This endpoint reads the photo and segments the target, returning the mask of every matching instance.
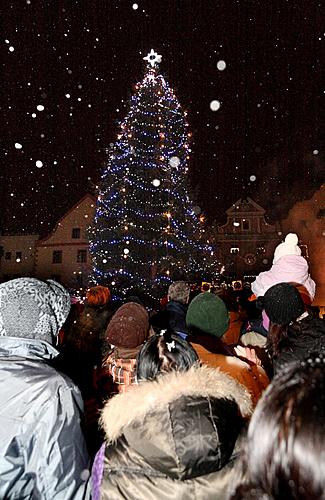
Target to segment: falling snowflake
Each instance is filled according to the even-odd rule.
[[[41,160],[37,160],[35,163],[37,168],[42,168],[43,166],[43,162]]]
[[[70,98],[70,94],[68,93],[66,94],[65,95],[66,98]]]
[[[161,183],[162,182],[158,179],[154,179],[152,182],[153,186],[155,187],[159,187]]]
[[[220,108],[221,104],[220,101],[216,100],[214,100],[210,102],[210,108],[212,111],[216,111]]]
[[[180,163],[180,159],[176,156],[172,156],[174,157],[171,157],[169,161],[169,165],[174,168],[177,168],[178,167]]]
[[[20,143],[16,142],[15,144],[15,148],[18,149],[22,149],[22,145]]]
[[[222,71],[226,68],[226,64],[224,60],[219,60],[217,64],[217,69],[221,71]]]
[[[251,175],[250,177],[250,181],[252,182],[256,181],[256,176],[255,175]]]
[[[132,9],[135,10],[137,10],[139,6],[137,5],[139,4],[135,3],[132,5]]]
[[[43,111],[44,110],[44,106],[40,104],[41,105],[37,105],[37,110],[39,111]]]
[[[316,155],[318,155],[319,152],[316,148],[314,151],[313,149],[313,154]]]

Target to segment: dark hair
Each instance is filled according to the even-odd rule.
[[[325,432],[325,355],[314,354],[302,362],[289,365],[279,376],[275,377],[259,402],[249,425],[247,445],[242,462],[243,482],[236,489],[231,498],[246,500],[254,498],[270,500],[320,500],[324,498],[325,484]]]
[[[159,375],[166,372],[175,371],[186,371],[198,361],[198,357],[196,352],[188,342],[177,335],[167,330],[162,330],[161,333],[153,336],[143,345],[137,356],[137,377],[138,381],[145,380],[154,380]]]

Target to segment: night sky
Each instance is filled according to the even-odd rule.
[[[224,211],[240,197],[251,196],[267,209],[271,220],[284,215],[295,201],[308,197],[325,179],[324,130],[325,1],[301,0],[140,0],[136,3],[130,0],[49,0],[2,0],[2,81],[1,85],[2,141],[0,225],[4,231],[48,232],[59,217],[87,192],[94,192],[110,143],[115,142],[119,120],[123,120],[135,84],[143,78],[146,68],[143,58],[152,48],[162,55],[160,70],[174,90],[184,110],[188,111],[188,119],[193,136],[190,179],[197,201],[210,220],[223,221]],[[222,103],[218,111],[211,111],[210,104],[214,99]],[[219,70],[221,60],[226,63],[225,69]]]

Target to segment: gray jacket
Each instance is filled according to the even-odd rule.
[[[48,343],[43,341],[0,336],[0,393],[1,397],[0,414],[0,499],[64,500],[89,498],[87,491],[88,456],[80,426],[80,416],[83,404],[79,391],[71,381],[47,363],[59,353]]]

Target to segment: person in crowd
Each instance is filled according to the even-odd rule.
[[[111,297],[110,290],[104,286],[96,286],[91,288],[87,291],[84,303],[84,307],[80,315],[72,321],[68,320],[64,330],[64,336],[61,349],[61,354],[57,364],[58,368],[72,378],[72,379],[79,387],[85,400],[94,397],[94,370],[101,365],[102,359],[101,349],[107,325],[112,315]]]
[[[288,283],[280,283],[269,288],[264,297],[263,301],[266,323],[268,330],[268,338],[267,349],[272,360],[275,373],[282,369],[285,364],[302,359],[311,352],[325,352],[325,321],[313,315],[308,312],[298,288],[292,284]]]
[[[113,392],[125,392],[131,384],[134,384],[136,380],[136,357],[143,343],[148,339],[150,331],[149,316],[145,308],[140,304],[133,302],[128,302],[119,308],[112,318],[107,328],[105,336],[105,342],[108,349],[103,361],[103,366],[101,376],[101,384],[107,387],[106,392],[106,396]]]
[[[170,329],[174,332],[179,334],[185,338],[187,334],[186,319],[186,315],[190,293],[190,287],[188,283],[184,281],[174,281],[169,287],[167,297],[168,300],[165,309],[151,318],[151,323],[153,327],[159,330],[164,329]]]
[[[50,363],[59,353],[54,347],[57,341],[57,335],[68,315],[70,308],[70,298],[68,292],[59,284],[51,280],[44,282],[31,278],[19,278],[0,284],[0,391],[1,397],[0,422],[0,499],[20,499],[65,500],[72,499],[77,500],[87,497],[86,481],[89,467],[87,450],[80,426],[83,408],[82,400],[79,391],[69,378],[55,370]]]
[[[268,376],[262,366],[258,365],[259,361],[254,355],[254,350],[237,347],[233,348],[224,343],[222,338],[229,326],[229,315],[225,303],[218,297],[207,292],[203,292],[192,300],[188,308],[186,320],[189,331],[189,335],[187,339],[196,351],[201,361],[206,364],[229,374],[246,387],[250,394],[254,405],[255,406],[259,398],[269,382]]]
[[[259,402],[249,425],[247,444],[244,451],[241,466],[238,472],[239,478],[229,497],[233,500],[323,500],[325,489],[325,385],[325,357],[321,354],[314,354],[304,360],[287,366],[272,382]]]
[[[270,287],[281,282],[294,282],[303,285],[307,290],[312,301],[314,299],[316,286],[309,274],[308,264],[306,260],[301,254],[301,250],[298,244],[298,236],[294,233],[289,233],[283,242],[277,246],[274,253],[273,264],[270,270],[260,273],[252,284],[252,290],[256,297],[263,296]]]
[[[130,500],[149,499],[190,499],[195,498],[223,500],[227,486],[232,479],[234,461],[238,453],[238,438],[243,427],[243,417],[251,415],[251,402],[246,390],[232,378],[214,369],[199,366],[196,352],[187,342],[177,335],[165,331],[160,335],[154,335],[144,344],[138,356],[137,369],[138,385],[132,386],[127,393],[118,395],[109,400],[103,411],[101,420],[106,436],[106,442],[96,456],[92,472],[92,500],[119,498]]]

